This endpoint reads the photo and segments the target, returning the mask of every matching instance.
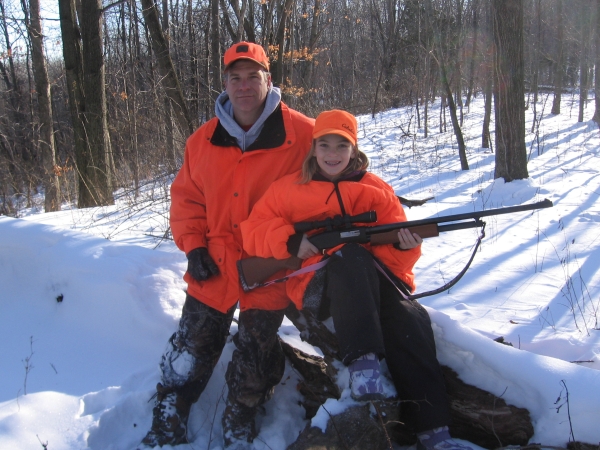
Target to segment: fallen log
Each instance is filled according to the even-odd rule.
[[[450,432],[455,437],[466,440],[485,448],[498,448],[510,445],[525,446],[533,435],[533,428],[529,412],[525,409],[506,404],[504,400],[490,393],[461,381],[456,373],[447,367],[442,367],[451,408]],[[288,449],[293,450],[326,449],[359,449],[363,450],[392,448],[392,442],[402,445],[410,445],[416,442],[416,435],[402,423],[400,417],[402,403],[395,398],[384,401],[371,402],[348,409],[341,414],[331,417],[325,432],[309,425]],[[282,342],[287,357],[293,366],[304,377],[298,388],[303,395],[307,419],[312,418],[322,404],[330,398],[339,399],[340,391],[335,382],[336,370],[332,361],[339,360],[336,336],[325,325],[291,305],[286,311],[286,315],[298,329],[303,340],[323,351],[323,358],[307,354]]]

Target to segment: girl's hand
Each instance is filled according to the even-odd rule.
[[[321,252],[308,240],[307,234],[304,234],[302,239],[300,245],[298,253],[298,257],[303,260],[316,255]]]
[[[398,233],[399,245],[400,249],[405,250],[411,249],[417,247],[422,243],[422,239],[419,235],[415,233],[411,233],[407,228],[401,228]]]

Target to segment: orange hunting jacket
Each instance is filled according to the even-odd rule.
[[[373,210],[377,212],[377,223],[364,225],[378,225],[406,221],[405,213],[392,188],[377,176],[367,172],[360,172],[344,180],[332,182],[317,174],[308,184],[298,184],[300,173],[289,175],[275,182],[256,204],[249,218],[241,224],[244,248],[248,254],[263,257],[272,257],[283,259],[290,257],[286,244],[290,236],[295,234],[293,223],[320,220],[342,214],[355,215]],[[415,289],[413,267],[421,254],[420,246],[411,250],[401,251],[390,245],[372,246],[366,243],[364,246],[413,290]],[[298,308],[302,308],[302,301],[306,287],[315,272],[290,278],[286,283],[288,295]],[[303,268],[322,259],[320,254],[303,261]],[[334,248],[326,252],[330,254],[338,249]]]
[[[243,257],[242,238],[239,224],[246,219],[255,203],[264,193],[273,181],[298,170],[310,148],[314,121],[281,103],[277,110],[267,118],[262,132],[254,143],[243,153],[236,143],[215,118],[204,124],[187,140],[183,164],[171,187],[170,227],[177,247],[186,253],[198,247],[207,247],[208,251],[220,270],[220,274],[202,282],[195,281],[186,271],[184,278],[188,285],[188,294],[209,306],[223,312],[227,311],[239,300],[241,309],[258,309],[273,310],[282,309],[290,305],[283,285],[276,285],[246,293],[241,289],[237,273],[236,262]]]

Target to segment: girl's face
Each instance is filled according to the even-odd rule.
[[[331,180],[335,179],[348,165],[351,159],[356,156],[353,145],[345,138],[336,134],[327,134],[317,139],[315,143],[314,154],[316,158],[321,174]]]

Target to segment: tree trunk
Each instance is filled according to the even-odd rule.
[[[85,97],[85,110],[81,111],[88,143],[88,161],[84,168],[79,167],[78,170],[83,173],[88,183],[87,189],[79,192],[78,207],[85,207],[114,204],[112,176],[112,155],[107,120],[107,111],[105,89],[105,70],[103,50],[102,9],[101,0],[82,0],[81,5],[82,10],[81,23],[83,50],[83,89]]]
[[[490,148],[490,132],[491,112],[492,108],[493,98],[492,89],[493,91],[492,75],[493,74],[489,73],[486,80],[484,91],[484,117],[482,127],[482,148]]]
[[[54,135],[50,85],[49,81],[44,49],[40,15],[40,7],[39,0],[30,0],[30,11],[31,19],[28,25],[28,30],[32,51],[32,64],[39,109],[40,131],[39,142],[42,158],[42,163],[44,175],[43,180],[45,195],[45,212],[59,211],[61,209],[59,191],[59,178],[55,170],[56,162],[56,155]]]
[[[80,112],[85,110],[83,84],[83,68],[80,38],[81,34],[77,22],[75,0],[59,0],[59,12],[63,50],[63,56],[65,67],[70,112],[73,128],[75,163],[77,174],[79,199],[87,192],[91,186],[86,176],[85,168],[88,163],[88,142]]]
[[[482,127],[482,148],[491,148],[490,133],[491,112],[493,101],[493,95],[492,91],[493,87],[493,75],[492,71],[493,61],[493,56],[490,51],[486,51],[483,64],[484,70],[484,115]],[[491,13],[491,9],[489,2],[485,2],[483,6],[485,9],[485,18],[484,33],[486,45],[487,48],[491,48],[493,40],[492,36],[493,32]]]
[[[166,95],[163,100],[163,117],[165,128],[166,160],[167,164],[169,167],[168,171],[171,173],[176,173],[179,168],[177,162],[174,135],[173,110],[169,96]],[[162,0],[162,13],[161,20],[162,24],[161,28],[166,41],[165,43],[170,53],[169,20],[169,9],[168,0]]]
[[[506,182],[520,179],[528,178],[525,138],[524,72],[523,10],[523,0],[492,0],[492,13],[495,49],[494,58],[494,96],[496,159],[495,170],[495,178],[503,177]]]
[[[240,10],[238,18],[237,40],[236,42],[239,42],[243,40],[244,24],[244,18],[246,14],[247,4],[247,0],[242,0],[242,4]]]
[[[539,90],[538,87],[540,60],[541,53],[540,48],[542,43],[541,38],[542,21],[541,16],[542,15],[541,0],[536,0],[537,29],[536,38],[534,46],[532,69],[532,84],[531,88],[533,91],[533,118],[531,132],[533,133],[535,129],[537,118],[537,107]]]
[[[193,4],[190,0],[187,14],[188,18],[187,23],[188,32],[190,43],[190,60],[189,67],[190,77],[189,79],[190,105],[189,109],[190,113],[190,117],[194,125],[194,129],[198,124],[200,92],[200,85],[198,63],[199,60],[198,56],[197,41],[198,40],[196,28],[194,22],[194,11]]]
[[[581,26],[580,35],[580,92],[579,105],[578,122],[584,122],[584,112],[588,98],[589,71],[588,58],[590,45],[591,19],[593,17],[594,9],[589,1],[587,0],[580,3],[579,7],[581,8],[580,13],[583,22]]]
[[[440,67],[443,88],[444,86],[450,112],[451,120],[457,141],[460,161],[462,170],[469,170],[469,167],[466,155],[466,147],[460,126],[457,114],[457,109],[447,76],[445,63],[441,62]]]
[[[439,28],[435,24],[431,24],[430,27],[433,31],[435,41],[437,50],[437,60],[440,71],[442,87],[445,93],[450,111],[451,119],[458,146],[459,156],[462,170],[469,170],[466,154],[466,148],[464,140],[457,115],[457,111],[447,74],[447,67],[443,50]],[[427,9],[430,21],[434,18],[433,9],[431,0],[427,0]]]
[[[210,14],[211,32],[211,40],[210,57],[212,73],[211,86],[211,96],[213,103],[215,102],[222,89],[221,54],[220,43],[219,10],[219,4],[218,0],[211,0],[210,4],[211,10]]]
[[[395,0],[384,0],[384,14],[385,28],[382,34],[383,53],[385,56],[383,60],[384,75],[383,82],[383,88],[387,96],[391,96],[394,107],[398,106],[398,96],[394,91],[394,76],[398,58],[398,48],[399,40],[397,37],[397,6]]]
[[[314,0],[311,27],[309,41],[309,45],[307,53],[310,55],[312,54],[316,46],[319,34],[319,29],[318,25],[319,21],[319,16],[321,12],[321,0]],[[304,78],[304,86],[308,87],[312,87],[313,84],[314,60],[312,57],[307,63],[307,69]]]
[[[194,132],[194,128],[173,63],[170,55],[169,46],[161,29],[158,10],[153,0],[141,0],[143,11],[143,16],[151,36],[152,43],[152,47],[156,55],[160,72],[163,78],[162,81],[165,92],[170,101],[175,115],[176,121],[182,133],[190,135]]]
[[[462,72],[461,49],[465,50],[463,46],[464,41],[463,36],[464,31],[463,28],[463,0],[457,1],[457,18],[456,49],[453,56],[454,62],[454,74],[453,78],[455,83],[455,88],[454,92],[455,98],[455,103],[460,113],[459,126],[462,127],[464,122],[464,112],[462,96]],[[468,170],[468,166],[467,169],[462,170]]]
[[[6,57],[8,61],[10,77],[6,76],[4,77],[8,82],[7,86],[11,91],[11,95],[10,97],[13,109],[18,110],[18,105],[14,101],[20,99],[20,84],[16,74],[16,73],[11,42],[9,34],[9,29],[6,20],[7,17],[4,4],[4,0],[0,0],[0,16],[2,20],[2,29],[6,46]]]
[[[286,27],[291,9],[293,0],[285,0],[279,12],[279,20],[277,24],[274,44],[277,48],[277,58],[273,63],[271,68],[273,83],[276,85],[283,85],[284,81],[284,51],[286,31]]]
[[[595,112],[593,118],[594,121],[600,125],[600,0],[596,0],[596,15],[595,38]]]
[[[472,21],[473,31],[473,39],[472,52],[470,61],[470,65],[468,85],[467,95],[466,97],[465,106],[469,108],[473,93],[475,73],[475,61],[477,57],[478,29],[478,18],[479,0],[475,0],[472,5],[473,11],[473,17]]]
[[[255,17],[254,2],[250,1],[248,7],[247,18],[244,19],[244,28],[246,35],[246,40],[250,42],[257,42],[254,26],[256,22]]]
[[[0,22],[6,47],[6,52],[2,54],[2,60],[8,60],[8,70],[3,64],[2,69],[2,77],[6,83],[9,108],[8,118],[12,124],[12,128],[13,132],[7,137],[11,140],[12,154],[14,163],[10,168],[12,173],[16,174],[21,171],[19,178],[24,179],[28,170],[23,167],[18,167],[21,160],[26,163],[32,159],[30,144],[25,134],[25,125],[30,122],[24,113],[23,102],[23,95],[15,64],[15,60],[12,47],[4,2],[4,0],[0,0]]]
[[[123,49],[123,54],[125,58],[125,64],[129,63],[129,69],[126,77],[127,91],[127,101],[130,141],[130,157],[133,167],[133,171],[135,194],[135,198],[138,199],[141,178],[140,173],[139,143],[138,114],[138,102],[137,98],[138,92],[137,79],[139,52],[138,24],[135,4],[133,5],[129,3],[128,5],[130,17],[134,19],[127,44]]]
[[[429,33],[425,32],[425,55],[423,63],[424,67],[423,68],[424,73],[423,80],[423,89],[422,93],[424,106],[424,118],[423,122],[424,138],[427,138],[429,134],[428,129],[429,107],[430,98],[435,97],[436,87],[431,75],[431,42],[429,37]],[[418,20],[419,28],[419,37],[422,33],[422,24],[427,24],[427,20],[423,21],[421,10],[419,7],[418,12],[419,16]],[[421,40],[420,36],[418,40]]]
[[[560,112],[561,101],[563,85],[563,74],[564,70],[563,65],[564,57],[563,52],[564,42],[564,25],[563,4],[563,0],[557,0],[558,33],[557,40],[558,38],[558,48],[555,62],[554,73],[554,98],[551,113],[556,115],[561,113]]]

